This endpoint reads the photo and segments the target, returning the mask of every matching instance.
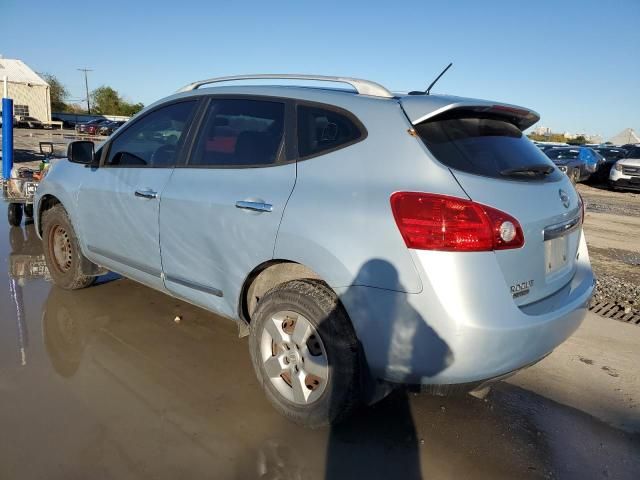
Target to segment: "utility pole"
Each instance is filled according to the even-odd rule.
[[[85,68],[79,68],[76,70],[83,72],[84,72],[85,86],[86,90],[86,94],[87,110],[88,114],[91,114],[90,105],[89,93],[87,76],[87,72],[89,72],[93,71],[93,70]]]

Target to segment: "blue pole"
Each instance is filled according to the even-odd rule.
[[[13,165],[13,100],[9,98],[2,98],[2,174],[3,178],[8,180],[10,178]]]

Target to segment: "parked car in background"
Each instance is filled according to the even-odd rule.
[[[626,156],[627,151],[621,148],[615,147],[595,147],[594,150],[604,157],[604,162],[598,169],[595,176],[595,180],[602,182],[606,182],[608,181],[611,169],[616,162]]]
[[[16,116],[16,120],[14,125],[19,128],[43,128],[44,126],[42,122],[34,117],[28,116]]]
[[[68,129],[74,129],[76,125],[76,122],[69,120],[63,119],[59,117],[52,117],[53,122],[54,121],[61,121],[63,124],[63,128]]]
[[[119,128],[127,122],[124,121],[111,121],[102,125],[98,129],[97,134],[103,136],[109,136]]]
[[[522,132],[540,119],[531,109],[482,100],[438,95],[396,95],[375,82],[341,77],[264,75],[220,78],[197,82],[146,108],[94,151],[93,141],[71,142],[68,161],[54,163],[36,191],[34,218],[54,284],[70,290],[91,286],[96,276],[110,270],[236,321],[245,335],[258,382],[276,409],[290,419],[313,428],[342,420],[360,404],[375,402],[398,386],[415,385],[435,393],[480,389],[544,358],[577,329],[585,315],[595,285],[583,232],[583,204],[572,184]],[[260,78],[348,83],[356,91],[290,86],[215,86],[218,82]]]
[[[597,170],[600,163],[604,161],[601,156],[591,149],[586,147],[555,147],[544,152],[559,169],[569,176],[572,182],[576,183],[588,180]]]
[[[621,148],[628,151],[633,148],[636,147],[640,147],[640,144],[625,144],[619,147],[620,148]]]
[[[568,144],[564,143],[549,142],[549,143],[534,142],[538,148],[544,152],[552,148],[567,146],[569,146]]]
[[[104,119],[94,124],[90,125],[86,127],[86,133],[90,135],[99,135],[99,129],[106,125],[110,124],[111,122],[110,120]]]
[[[640,146],[633,146],[627,152],[625,158],[618,160],[610,171],[609,180],[609,184],[612,189],[627,189],[640,190]]]
[[[102,118],[94,119],[87,122],[81,123],[76,124],[75,129],[76,133],[95,134],[95,127],[102,125],[106,122],[109,122],[109,120]]]

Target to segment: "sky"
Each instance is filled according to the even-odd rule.
[[[370,1],[356,2],[327,0],[213,1],[109,0],[105,2],[65,0],[0,0],[0,55],[21,59],[36,71],[52,73],[67,86],[74,100],[84,99],[84,79],[78,68],[90,68],[89,89],[108,84],[131,101],[149,104],[198,79],[244,73],[308,73],[360,77],[379,82],[394,91],[424,89],[450,61],[455,64],[432,91],[515,103],[536,110],[542,117],[538,124],[559,131],[598,133],[607,138],[630,126],[640,133],[640,0],[524,1]]]

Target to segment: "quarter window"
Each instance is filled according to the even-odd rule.
[[[305,106],[298,106],[297,110],[298,150],[299,156],[304,157],[339,148],[351,144],[361,138],[362,132],[346,115],[327,109]]]
[[[173,167],[176,162],[179,149],[184,136],[189,118],[195,107],[197,101],[187,101],[172,104],[158,109],[146,115],[136,122],[115,138],[109,149],[109,155],[105,164],[112,166],[143,167]]]
[[[216,99],[210,103],[192,158],[187,162],[193,166],[249,166],[268,165],[276,162],[283,142],[285,103],[259,100],[237,99]]]

